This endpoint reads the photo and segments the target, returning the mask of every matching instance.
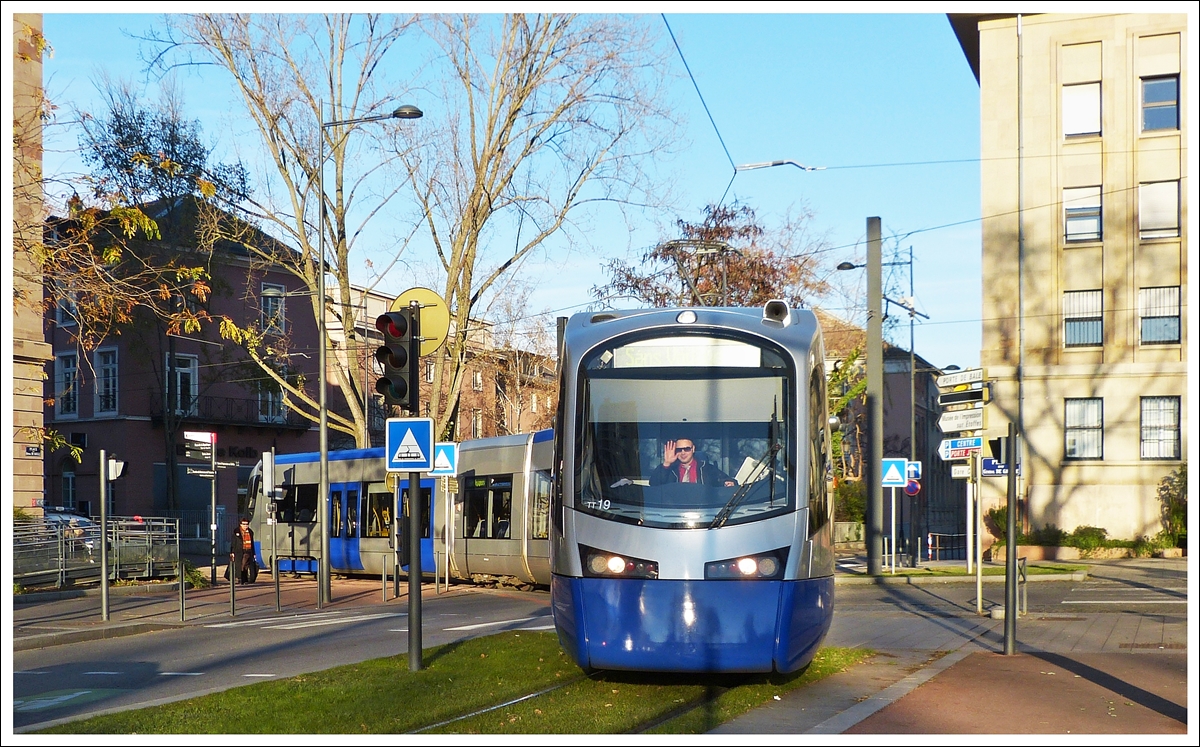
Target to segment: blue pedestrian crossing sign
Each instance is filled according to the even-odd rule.
[[[431,476],[448,476],[453,477],[457,475],[458,444],[451,442],[440,442],[435,444],[434,451],[433,468],[427,473]]]
[[[387,470],[399,472],[410,471],[427,471],[432,468],[434,444],[432,418],[389,418],[386,423],[385,453]]]
[[[899,458],[901,459],[883,459],[881,467],[882,483],[882,487],[897,487],[902,488],[906,486],[908,481],[907,472],[907,459]]]

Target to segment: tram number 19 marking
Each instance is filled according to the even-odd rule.
[[[608,499],[603,499],[599,501],[589,501],[585,502],[585,506],[590,509],[598,509],[604,511],[608,511],[611,507],[611,501]]]

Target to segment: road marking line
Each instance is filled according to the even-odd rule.
[[[55,707],[69,700],[85,695],[90,694],[92,690],[81,690],[75,692],[50,698],[14,701],[14,710],[23,711],[47,709]]]
[[[1064,600],[1062,604],[1188,604],[1187,600],[1178,600],[1174,599],[1164,600],[1152,599],[1154,600]]]
[[[278,675],[267,673],[251,673],[247,674],[243,674],[242,676],[252,678],[268,678],[277,676]]]
[[[517,619],[483,623],[457,627],[445,628],[444,631],[467,631],[487,627],[527,621],[537,619],[534,617],[526,617]]]
[[[274,629],[291,630],[304,628],[353,623],[385,618],[406,616],[408,613],[382,613],[380,614],[359,616],[306,622],[281,625],[265,625],[262,629]]]
[[[44,675],[49,673],[45,671],[29,670],[23,671],[15,671],[14,674],[39,675]]]
[[[409,628],[406,628],[402,629],[389,629],[388,633],[389,632],[408,632]]]
[[[109,675],[114,676],[123,674],[123,672],[113,671],[90,671],[83,674],[86,675]]]
[[[549,625],[547,626],[529,627],[517,629],[523,631],[538,631],[551,630],[555,629],[555,625]]]
[[[339,617],[344,614],[341,610],[332,612],[316,613],[301,615],[295,615],[285,618],[257,618],[224,623],[208,624],[203,627],[210,628],[231,628],[236,627],[251,626],[267,622],[278,622],[282,620],[305,620],[322,619],[334,617]]]
[[[158,674],[161,676],[200,676],[204,674],[200,672],[162,672]]]

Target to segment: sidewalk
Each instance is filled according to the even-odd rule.
[[[716,729],[715,734],[960,733],[1118,733],[1185,734],[1187,729],[1187,610],[1183,605],[1176,616],[1129,613],[1030,614],[1019,619],[1017,656],[1002,656],[1004,621],[967,613],[943,614],[892,604],[845,610],[835,606],[834,623],[824,645],[869,648],[877,653],[866,662],[785,696]],[[166,583],[159,588],[113,587],[110,591],[110,621],[101,622],[99,590],[31,594],[14,598],[13,648],[19,650],[126,635],[229,618],[229,586],[186,591],[186,620],[180,620],[178,586]],[[334,579],[332,609],[406,604],[407,581],[402,579],[398,599],[389,580],[386,603],[380,579]],[[237,617],[276,616],[274,581],[264,573],[255,585],[235,587]],[[836,583],[840,586],[862,584],[974,584],[974,576],[942,577],[921,581],[898,576],[875,579],[855,570],[855,559],[841,558]],[[283,578],[279,588],[282,614],[299,614],[316,609],[316,583],[311,577]],[[459,585],[444,594],[474,594],[471,586]],[[427,599],[436,592],[429,582],[422,587]],[[1186,577],[1186,560],[1173,562]]]
[[[1017,621],[1017,655],[1004,656],[1004,620],[970,614],[921,614],[898,609],[881,611],[863,619],[839,610],[835,601],[835,619],[824,645],[866,647],[878,653],[866,662],[821,681],[817,686],[798,689],[713,731],[718,734],[1186,734],[1188,730],[1188,625],[1186,605],[1175,615],[1093,611],[1065,614],[1030,614]],[[1186,561],[1142,561],[1147,577],[1159,572],[1186,579]],[[1102,584],[1118,562],[1089,565]],[[897,579],[839,578],[837,583],[906,583]]]

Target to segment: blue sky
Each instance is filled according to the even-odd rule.
[[[944,14],[667,14],[666,18],[716,124],[715,131],[660,15],[645,15],[640,20],[658,30],[675,64],[673,99],[686,122],[685,145],[668,166],[678,178],[680,197],[672,217],[698,221],[703,205],[720,199],[734,174],[732,165],[789,158],[827,170],[812,172],[784,167],[737,173],[726,197],[754,207],[767,225],[777,224],[788,210],[806,204],[815,214],[812,230],[828,234],[830,268],[844,260],[863,262],[866,217],[881,216],[886,248],[914,249],[916,308],[932,318],[916,326],[916,352],[936,365],[976,366],[980,348],[979,89]],[[55,50],[45,67],[48,92],[59,105],[92,107],[97,97],[94,81],[100,76],[143,80],[137,41],[128,37],[158,24],[159,16],[46,14],[45,34]],[[632,258],[661,238],[661,214],[628,231],[623,223],[594,219],[593,251],[549,251],[524,267],[539,285],[531,306],[564,315],[578,311],[601,276],[600,262],[607,257]],[[228,117],[239,107],[225,78],[190,75],[181,79],[189,115],[199,119],[219,155],[247,147],[232,140]],[[836,273],[849,295],[827,299],[822,305],[842,316],[860,319],[866,280],[860,271]],[[73,138],[48,142],[47,171],[71,168]],[[898,268],[896,295],[907,295],[907,268]],[[907,323],[894,330],[895,341],[907,347]],[[417,101],[427,111],[437,102]],[[410,284],[398,279],[395,293]]]

